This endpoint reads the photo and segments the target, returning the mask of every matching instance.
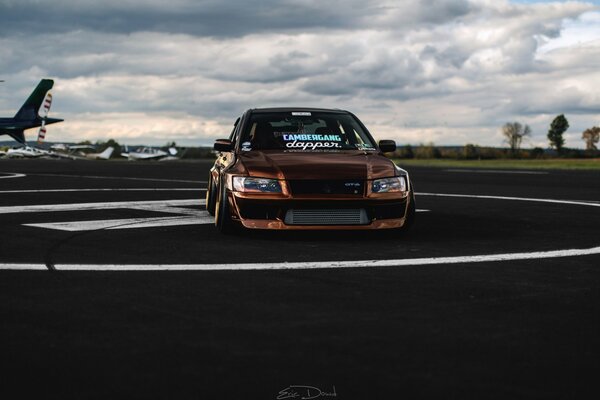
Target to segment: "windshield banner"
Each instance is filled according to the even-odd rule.
[[[274,134],[283,138],[286,148],[291,149],[309,150],[324,149],[342,149],[342,138],[338,135],[310,134],[300,133],[278,132]]]

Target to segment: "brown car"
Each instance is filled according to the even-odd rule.
[[[294,230],[311,229],[393,229],[406,230],[414,221],[415,207],[413,187],[407,172],[397,166],[382,153],[395,151],[395,141],[383,140],[377,144],[357,117],[348,111],[306,108],[249,109],[236,122],[229,139],[218,139],[213,146],[219,156],[210,172],[206,197],[206,210],[215,217],[215,225],[221,232],[228,233],[238,228]]]

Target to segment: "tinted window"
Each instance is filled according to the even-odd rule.
[[[313,112],[279,112],[275,113],[256,113],[252,115],[243,135],[241,151],[277,149],[295,151],[316,151],[357,150],[375,150],[375,146],[369,137],[351,115],[339,113]]]

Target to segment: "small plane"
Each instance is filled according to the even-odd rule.
[[[6,155],[9,158],[36,158],[45,156],[49,157],[54,155],[51,152],[37,148],[29,146],[23,146],[19,147],[15,147],[7,150]]]
[[[140,149],[133,151],[128,150],[127,146],[125,146],[125,151],[121,153],[121,156],[128,158],[128,160],[155,160],[172,159],[176,159],[177,149],[173,147],[169,148],[168,152],[163,150],[150,147],[144,147]]]
[[[92,145],[72,145],[60,143],[56,143],[58,144],[54,144],[49,148],[54,151],[66,153],[85,150],[96,150],[96,146]]]
[[[38,136],[38,143],[40,143],[45,139],[46,129],[46,125],[60,122],[64,119],[49,118],[48,115],[52,101],[52,96],[50,92],[53,86],[54,81],[50,79],[42,79],[34,90],[13,118],[0,118],[0,135],[8,135],[20,143],[26,145],[24,130],[39,127]]]
[[[59,143],[60,144],[55,144],[50,147],[52,156],[53,155],[64,158],[77,159],[108,160],[112,155],[114,151],[114,147],[110,146],[103,151],[98,153],[87,153],[83,150],[95,150],[97,146],[89,145],[71,145]]]

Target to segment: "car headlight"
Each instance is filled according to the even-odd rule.
[[[239,192],[262,193],[281,193],[282,191],[281,186],[278,180],[272,179],[261,178],[245,177],[241,177],[237,176],[233,178],[233,186],[234,190]]]
[[[400,176],[399,177],[387,178],[374,180],[372,183],[372,193],[380,193],[401,192],[406,191],[407,187],[406,180],[404,177]]]

